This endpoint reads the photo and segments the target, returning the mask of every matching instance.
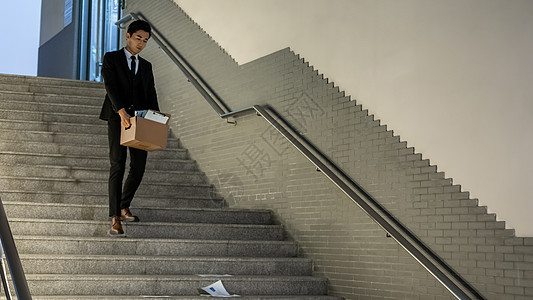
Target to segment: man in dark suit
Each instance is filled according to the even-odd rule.
[[[146,151],[120,145],[121,124],[127,128],[131,125],[130,118],[136,110],[144,110],[148,109],[159,110],[151,64],[138,55],[145,47],[151,35],[151,26],[145,21],[138,20],[131,23],[128,27],[126,35],[126,46],[120,50],[106,53],[103,61],[102,70],[105,86],[107,92],[99,119],[107,120],[108,124],[109,153],[110,159],[109,190],[109,215],[111,219],[111,227],[108,233],[113,236],[124,236],[121,221],[138,222],[139,218],[133,215],[130,210],[130,205],[136,191],[141,183],[145,168],[147,156]],[[130,156],[130,170],[123,187],[122,187],[127,155],[127,148],[129,148]]]

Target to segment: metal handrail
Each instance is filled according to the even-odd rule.
[[[366,213],[440,282],[459,300],[486,300],[483,296],[448,265],[436,254],[403,225],[362,188],[301,135],[272,108],[268,106],[255,105],[231,111],[224,105],[224,110],[219,103],[223,103],[179,53],[167,42],[168,46],[163,44],[161,35],[152,27],[152,34],[156,43],[183,72],[188,79],[195,87],[209,104],[214,108],[221,118],[226,119],[253,112],[262,117],[281,134],[299,151],[308,159],[327,177]],[[138,15],[131,13],[122,19],[127,21],[140,19]],[[168,48],[172,48],[176,55],[170,52]],[[117,25],[122,22],[118,20]]]
[[[9,268],[17,299],[24,300],[30,300],[32,299],[22,265],[14,241],[4,208],[0,198],[0,239],[1,247],[4,249],[6,261]],[[9,287],[7,283],[7,276],[4,271],[3,260],[2,261],[2,281],[7,299],[11,300],[11,292],[9,291]]]

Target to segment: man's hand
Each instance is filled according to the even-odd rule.
[[[130,127],[131,125],[130,119],[130,115],[128,114],[124,108],[122,108],[117,112],[121,118],[121,124],[126,128]]]

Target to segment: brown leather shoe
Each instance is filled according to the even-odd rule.
[[[126,222],[139,222],[139,218],[131,213],[129,208],[124,208],[126,209],[121,209],[121,220],[125,221]]]
[[[111,222],[111,227],[109,231],[108,230],[108,235],[113,236],[124,236],[124,232],[122,227],[120,217],[112,217]]]

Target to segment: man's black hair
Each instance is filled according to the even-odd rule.
[[[142,30],[149,33],[150,38],[151,36],[151,27],[149,23],[143,20],[135,20],[128,26],[127,33],[129,33],[131,37],[135,32],[137,32],[138,30]]]

